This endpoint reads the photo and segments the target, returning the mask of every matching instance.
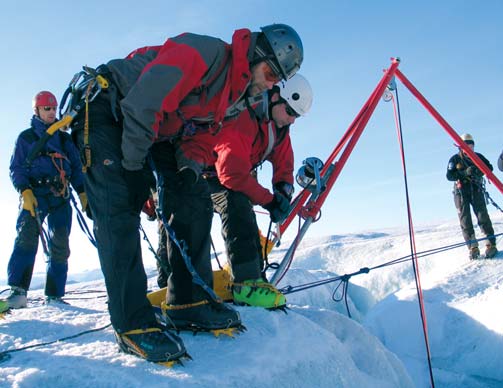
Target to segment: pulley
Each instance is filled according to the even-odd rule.
[[[320,172],[323,167],[323,162],[319,158],[315,157],[309,157],[302,162],[302,165],[298,171],[296,176],[296,180],[299,185],[304,188],[312,188],[320,184],[319,176]]]

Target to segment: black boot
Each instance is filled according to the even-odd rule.
[[[152,362],[159,362],[176,361],[187,354],[184,344],[180,338],[167,330],[156,327],[139,329],[128,331],[124,333],[115,333],[116,340],[121,350],[126,353],[135,355]]]
[[[205,330],[216,330],[241,327],[241,320],[238,312],[229,306],[223,303],[211,302],[205,300],[195,303],[183,305],[163,305],[162,308],[165,315],[168,327],[173,324],[176,329],[182,330],[186,329]]]
[[[488,243],[486,246],[485,257],[486,259],[490,259],[495,257],[498,252],[498,250],[495,243]]]

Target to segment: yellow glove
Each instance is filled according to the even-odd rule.
[[[38,206],[38,202],[31,189],[26,189],[21,193],[22,197],[22,208],[25,210],[29,211],[32,216],[35,217],[35,208]]]
[[[86,210],[88,205],[88,201],[87,196],[85,192],[78,193],[80,201],[82,210],[83,211],[85,212]]]

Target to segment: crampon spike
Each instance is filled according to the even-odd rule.
[[[158,362],[155,363],[158,365],[163,366],[169,368],[171,368],[175,366],[176,365],[184,366],[182,359],[187,359],[185,360],[191,361],[193,360],[191,356],[187,353],[186,352],[184,356],[179,359],[170,361]]]

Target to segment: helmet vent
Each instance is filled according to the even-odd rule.
[[[292,95],[292,99],[296,101],[300,99],[300,95],[297,93],[293,93]]]

